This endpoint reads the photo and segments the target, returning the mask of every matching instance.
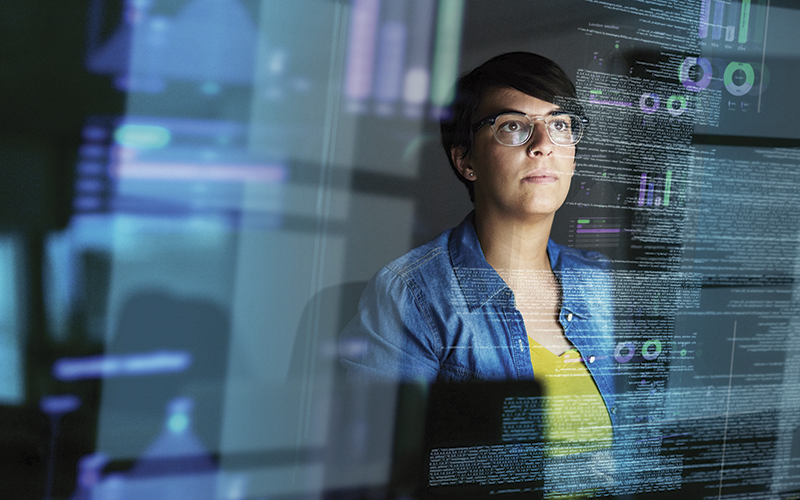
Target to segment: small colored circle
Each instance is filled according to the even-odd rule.
[[[682,349],[680,352],[681,357],[682,356],[686,356],[687,352],[687,350],[686,349]]]
[[[632,359],[635,353],[635,345],[631,342],[620,342],[617,346],[615,350],[615,358],[617,362],[622,363],[626,363]],[[623,355],[623,350],[626,352]]]
[[[676,95],[671,95],[667,102],[667,110],[671,115],[676,116],[683,114],[687,107],[687,101],[684,96]]]
[[[708,87],[712,80],[712,66],[709,60],[705,58],[687,57],[680,66],[679,74],[679,78],[683,85],[690,91],[697,92]],[[702,74],[698,80],[694,80],[691,76],[691,72],[692,68],[698,68],[702,70]]]
[[[660,100],[657,94],[653,93],[644,93],[640,98],[639,102],[641,110],[645,113],[650,114],[655,113],[658,109],[660,105]]]
[[[175,433],[179,433],[184,431],[188,428],[189,424],[189,420],[187,416],[183,414],[177,414],[170,417],[168,421],[168,426],[171,431]]]
[[[645,342],[642,347],[641,353],[643,358],[647,360],[652,360],[658,357],[662,350],[662,345],[659,339],[653,339]],[[655,348],[651,351],[651,347]]]

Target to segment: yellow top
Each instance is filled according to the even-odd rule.
[[[573,348],[558,356],[529,337],[531,356],[536,381],[541,385],[545,396],[544,415],[544,435],[547,443],[546,456],[562,456],[610,448],[612,441],[612,427],[610,417],[601,395],[589,371],[580,358],[579,352]]]

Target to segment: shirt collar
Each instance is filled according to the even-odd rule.
[[[454,229],[449,240],[449,251],[454,271],[470,312],[482,307],[486,302],[502,294],[506,297],[511,298],[510,290],[502,279],[486,260],[480,245],[474,225],[474,210]]]
[[[513,305],[511,290],[486,260],[480,245],[474,225],[474,210],[452,231],[448,244],[453,269],[470,312],[474,311],[493,299],[509,300],[509,305]],[[585,292],[585,273],[581,272],[583,266],[573,256],[571,250],[549,240],[547,247],[551,267],[560,281],[562,289],[562,309],[580,317],[589,316]]]

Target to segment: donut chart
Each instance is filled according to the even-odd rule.
[[[671,95],[667,101],[667,110],[671,115],[675,116],[679,116],[684,113],[687,108],[687,101],[684,96],[676,95]]]
[[[653,93],[645,93],[640,97],[639,104],[641,109],[644,113],[651,114],[655,113],[658,109],[660,105],[660,100],[657,94]],[[647,104],[649,100],[651,104]]]
[[[616,361],[620,363],[626,363],[634,357],[635,353],[635,345],[631,342],[620,342],[617,346],[615,350],[614,356]],[[627,349],[626,353],[622,354],[623,349]]]
[[[680,66],[679,74],[679,78],[682,84],[690,91],[697,92],[708,87],[712,80],[712,75],[713,71],[712,66],[709,60],[705,58],[687,57]],[[703,70],[703,74],[699,81],[694,81],[690,76],[691,67],[699,66]]]
[[[662,350],[662,345],[659,339],[653,339],[645,342],[642,346],[641,353],[643,358],[647,360],[652,360],[658,357]],[[655,347],[654,348],[651,353],[651,347]]]
[[[752,66],[748,63],[734,62],[730,62],[726,68],[724,73],[723,80],[725,88],[734,96],[741,96],[747,94],[753,87],[755,80],[755,73]],[[744,81],[741,83],[736,83],[734,80],[737,71],[743,72],[744,76]]]

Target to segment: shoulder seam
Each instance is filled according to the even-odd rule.
[[[392,262],[385,267],[399,276],[405,277],[408,273],[414,271],[439,255],[446,252],[446,249],[442,247],[435,247],[421,257],[413,261],[409,264],[399,269],[392,268]]]
[[[428,329],[436,352],[441,354],[442,348],[441,336],[431,316],[430,308],[427,300],[414,279],[410,276],[411,272],[415,270],[444,252],[445,248],[436,247],[408,266],[397,270],[392,268],[388,265],[384,268],[391,273],[403,283],[410,294],[417,307],[420,314],[423,318]],[[441,363],[438,353],[437,357]]]

